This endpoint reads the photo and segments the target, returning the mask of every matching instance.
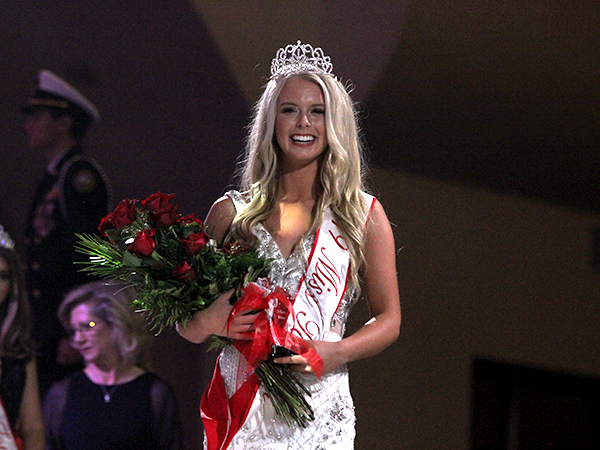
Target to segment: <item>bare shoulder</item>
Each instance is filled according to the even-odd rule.
[[[375,199],[372,206],[371,210],[369,214],[369,218],[367,226],[367,231],[380,229],[382,228],[384,229],[390,227],[390,223],[387,216],[383,206],[378,199]]]
[[[227,234],[236,214],[235,206],[232,200],[227,196],[223,196],[214,202],[205,219],[205,224],[207,225],[210,237],[218,241],[222,241]]]

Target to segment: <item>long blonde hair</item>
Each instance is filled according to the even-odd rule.
[[[321,223],[326,209],[330,207],[337,220],[337,224],[349,245],[350,253],[350,279],[355,287],[359,288],[358,271],[364,261],[364,227],[368,207],[361,193],[363,187],[363,154],[356,111],[349,94],[340,81],[330,75],[308,72],[303,72],[273,79],[268,82],[261,97],[254,108],[247,138],[244,158],[241,163],[239,174],[241,190],[249,196],[250,203],[232,222],[232,234],[234,238],[249,241],[253,239],[251,228],[258,223],[266,221],[273,211],[277,197],[279,152],[275,136],[275,128],[277,99],[286,82],[292,77],[299,76],[318,85],[323,93],[325,105],[325,122],[328,144],[319,164],[319,173],[314,188],[317,201],[308,233],[314,233]]]

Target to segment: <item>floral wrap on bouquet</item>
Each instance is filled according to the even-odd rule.
[[[255,330],[252,334],[252,340],[234,340],[233,344],[244,357],[247,362],[246,375],[250,375],[262,361],[281,349],[305,357],[316,373],[320,377],[323,365],[323,361],[307,342],[286,330],[285,325],[292,308],[292,303],[288,293],[281,287],[271,285],[268,279],[262,278],[248,284],[243,288],[241,297],[235,304],[230,316],[230,321],[237,314],[247,311],[261,311],[254,323]]]
[[[174,195],[158,192],[141,201],[134,199],[123,199],[114,210],[103,218],[98,228],[102,235],[78,234],[77,250],[90,257],[82,270],[101,277],[121,280],[135,289],[137,294],[133,307],[146,314],[153,329],[161,330],[179,323],[185,324],[195,313],[208,307],[224,292],[234,288],[238,299],[233,308],[231,317],[243,310],[262,310],[257,319],[256,330],[248,341],[234,341],[219,338],[219,343],[233,344],[248,360],[247,374],[255,372],[279,408],[278,412],[289,422],[295,422],[304,427],[313,417],[312,411],[304,397],[307,393],[288,367],[272,363],[273,348],[284,347],[309,359],[318,372],[323,363],[317,353],[304,341],[286,332],[283,327],[291,308],[289,297],[282,288],[273,288],[265,277],[269,269],[269,261],[259,256],[255,249],[236,242],[221,246],[209,238],[204,223],[192,215],[181,216],[178,205],[171,204]]]

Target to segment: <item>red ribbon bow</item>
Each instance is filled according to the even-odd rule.
[[[245,358],[248,364],[246,371],[246,375],[250,374],[257,368],[261,361],[266,360],[271,353],[274,346],[281,346],[295,353],[304,357],[313,369],[317,377],[321,378],[323,367],[323,360],[308,342],[291,333],[284,328],[292,308],[292,303],[288,293],[282,288],[278,286],[271,289],[264,288],[255,283],[250,283],[243,288],[243,295],[235,304],[230,316],[228,326],[235,315],[250,310],[261,310],[254,323],[255,330],[252,334],[252,340],[234,340],[233,344]]]

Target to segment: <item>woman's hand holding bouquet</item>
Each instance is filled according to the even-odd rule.
[[[242,313],[232,317],[231,312],[233,308],[231,304],[231,299],[236,290],[231,289],[218,297],[206,310],[196,312],[188,322],[184,324],[178,323],[176,327],[179,334],[191,342],[198,343],[204,342],[212,335],[230,338],[233,340],[252,340],[251,334],[254,330],[254,322],[258,315],[258,312],[248,313]],[[228,326],[229,318],[233,318]]]

